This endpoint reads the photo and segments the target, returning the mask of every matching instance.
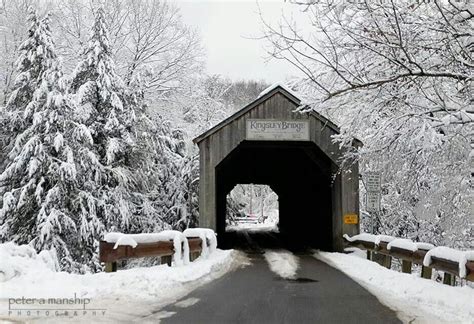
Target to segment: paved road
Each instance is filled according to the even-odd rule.
[[[371,294],[344,274],[309,255],[297,255],[300,259],[300,266],[297,276],[298,280],[286,280],[279,277],[270,270],[267,263],[261,254],[249,255],[253,264],[230,273],[194,291],[183,299],[194,298],[200,299],[196,304],[183,308],[171,305],[161,311],[176,312],[172,317],[162,319],[162,323],[260,323],[400,323],[393,311],[383,305]]]

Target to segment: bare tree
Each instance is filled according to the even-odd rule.
[[[201,55],[200,40],[197,34],[183,23],[178,8],[169,2],[157,0],[144,0],[140,1],[126,0],[106,0],[101,3],[104,9],[110,32],[110,39],[119,72],[128,85],[137,77],[142,78],[148,88],[154,95],[162,94],[179,86],[181,80],[184,76],[192,73],[199,65],[199,59]],[[77,57],[87,38],[87,32],[95,2],[87,0],[58,0],[58,8],[56,12],[60,37],[58,37],[62,52],[67,57],[72,58]]]
[[[130,82],[136,73],[145,68],[151,69],[152,72],[147,85],[155,90],[166,90],[174,88],[176,79],[180,77],[182,72],[191,70],[196,63],[196,58],[199,54],[199,38],[196,33],[185,26],[182,22],[177,8],[166,2],[151,0],[144,1],[129,1],[129,27],[130,32],[129,39],[123,53],[127,63],[126,81]]]
[[[3,0],[0,3],[0,74],[1,83],[0,88],[1,89],[0,102],[5,105],[13,84],[15,67],[15,62],[18,55],[18,49],[26,33],[28,27],[26,23],[28,12],[28,8],[35,2],[32,0],[7,1]]]
[[[264,22],[263,38],[268,42],[270,55],[291,64],[306,76],[301,80],[296,80],[294,84],[305,95],[310,107],[330,116],[341,125],[341,134],[336,140],[349,145],[355,135],[364,141],[364,148],[353,154],[361,160],[362,170],[378,169],[383,171],[385,181],[383,214],[387,227],[381,230],[423,239],[440,239],[452,245],[466,244],[465,236],[473,231],[471,190],[469,182],[473,168],[474,125],[473,88],[474,66],[474,9],[468,1],[437,0],[428,2],[402,1],[345,1],[322,0],[295,2],[305,13],[312,28],[302,30],[297,22],[283,17],[278,27]]]

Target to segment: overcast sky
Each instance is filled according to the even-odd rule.
[[[179,1],[177,4],[181,11],[184,21],[190,26],[199,30],[207,56],[207,72],[211,74],[220,74],[236,80],[241,79],[263,79],[270,83],[284,81],[287,77],[298,74],[296,70],[283,61],[272,60],[268,62],[268,55],[265,51],[262,41],[250,39],[259,35],[262,28],[258,11],[258,6],[256,0],[243,0],[235,1],[223,0],[206,1],[196,0],[194,1]],[[287,4],[282,0],[265,1],[259,0],[259,5],[266,21],[276,24],[284,11],[286,16],[300,17],[297,6]]]

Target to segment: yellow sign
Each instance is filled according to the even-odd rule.
[[[344,223],[347,224],[358,224],[358,215],[356,214],[345,214],[344,217]]]

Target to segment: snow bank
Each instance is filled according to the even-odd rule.
[[[461,251],[446,247],[437,247],[432,249],[427,252],[423,261],[423,266],[430,266],[432,261],[432,257],[435,257],[456,262],[460,263],[459,264],[459,275],[462,279],[466,277],[466,265],[467,261],[474,261],[474,251]],[[473,303],[473,309],[474,307],[474,301]]]
[[[131,246],[134,248],[140,243],[154,243],[164,241],[173,241],[174,248],[175,252],[173,256],[173,260],[176,265],[189,264],[189,245],[186,236],[181,232],[173,230],[164,230],[164,231],[157,233],[130,234],[126,234],[114,232],[108,233],[104,236],[104,241],[111,243],[115,243],[114,250],[119,246]]]
[[[444,285],[418,277],[414,274],[406,274],[387,269],[374,262],[371,262],[355,256],[338,253],[317,252],[315,257],[344,272],[372,293],[383,303],[394,310],[404,322],[419,323],[471,323],[474,316],[474,289],[467,287],[455,287]]]
[[[92,317],[89,322],[103,321],[108,322],[131,322],[154,313],[157,309],[182,298],[196,288],[244,264],[248,261],[242,253],[231,250],[226,251],[216,250],[207,259],[201,258],[185,266],[172,268],[164,265],[142,268],[136,268],[110,273],[101,273],[80,275],[63,272],[56,272],[44,258],[43,254],[37,255],[31,248],[23,246],[19,247],[11,243],[0,244],[2,273],[6,268],[18,269],[14,276],[10,275],[0,282],[0,318],[7,317],[11,320],[25,321],[25,317],[15,318],[16,314],[8,316],[8,299],[13,298],[70,298],[76,296],[80,298],[91,298],[90,308],[106,308],[106,320],[102,318]],[[68,318],[60,317],[54,318],[50,315],[46,320],[64,323]],[[41,322],[43,317],[48,317],[42,313],[36,319]],[[86,322],[85,317],[76,317],[73,321],[80,320]],[[31,316],[28,321],[33,321]]]
[[[38,254],[36,252],[32,247],[25,245],[18,246],[12,242],[7,242],[9,243],[0,244],[0,283],[22,275],[29,272],[48,272],[55,271],[59,268],[55,253],[47,251],[43,251]]]
[[[391,250],[392,248],[393,247],[401,249],[408,250],[413,252],[417,250],[418,248],[416,244],[411,240],[407,239],[393,239],[387,246],[387,250]]]
[[[278,227],[276,223],[266,223],[250,224],[240,223],[242,224],[232,225],[227,225],[226,227],[226,231],[237,232],[250,232],[254,233],[261,232],[269,232],[278,233],[279,231]]]
[[[287,279],[293,279],[296,277],[296,273],[299,266],[299,263],[297,257],[289,251],[266,251],[264,256],[269,265],[270,269],[281,277]]]
[[[217,247],[217,240],[215,232],[211,229],[205,228],[187,228],[182,234],[188,238],[193,237],[197,237],[201,238],[202,242],[202,251],[201,255],[206,257],[216,251]]]

